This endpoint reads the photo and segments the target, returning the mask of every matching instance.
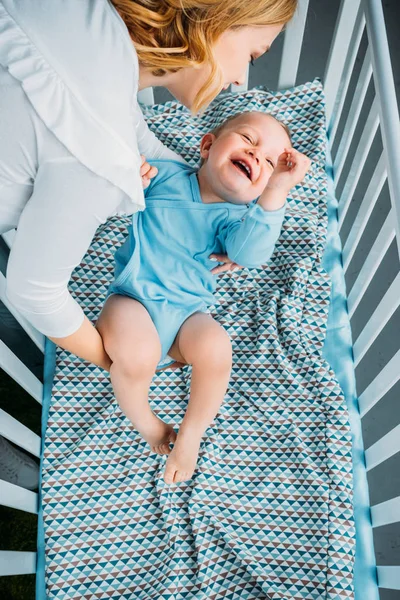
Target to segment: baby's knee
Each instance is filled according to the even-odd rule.
[[[119,370],[127,376],[135,378],[135,380],[142,379],[147,379],[152,377],[155,371],[161,355],[161,345],[155,340],[146,340],[134,346],[127,344],[121,343],[121,340],[113,340],[107,339],[104,344],[105,349],[113,364],[117,365]]]
[[[217,327],[206,331],[201,335],[199,337],[196,344],[196,349],[194,363],[205,364],[209,369],[220,370],[230,370],[232,363],[232,347],[230,338],[226,331],[221,327]]]

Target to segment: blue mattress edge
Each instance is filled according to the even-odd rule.
[[[36,584],[36,600],[46,600],[45,581],[45,547],[41,487],[43,452],[45,435],[51,399],[52,388],[54,376],[56,360],[56,345],[46,337],[45,339],[44,373],[43,388],[42,417],[41,420],[41,459],[40,470],[39,493],[38,529],[37,540],[37,561]]]
[[[328,192],[327,199],[328,221],[327,240],[322,265],[331,278],[331,301],[325,343],[323,351],[324,356],[334,371],[345,398],[348,410],[352,439],[353,484],[353,499],[356,534],[356,548],[354,568],[354,578],[355,600],[379,600],[379,594],[373,538],[368,485],[367,481],[364,450],[355,378],[351,327],[347,307],[346,287],[342,262],[342,246],[338,228],[338,202],[335,196],[333,178],[332,161],[328,144],[326,170],[328,181]]]

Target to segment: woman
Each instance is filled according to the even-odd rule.
[[[18,227],[8,264],[7,297],[34,326],[63,348],[108,370],[111,365],[99,334],[66,289],[72,271],[81,261],[99,225],[115,214],[131,214],[144,208],[140,153],[148,158],[180,158],[156,139],[145,123],[136,99],[138,90],[152,86],[164,86],[181,102],[194,112],[204,109],[218,93],[232,83],[239,85],[243,82],[248,64],[266,52],[283,27],[293,17],[297,0],[131,0],[0,0],[0,232]]]

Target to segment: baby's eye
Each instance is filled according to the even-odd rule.
[[[274,167],[274,166],[273,162],[269,159],[267,158],[266,160],[270,165],[273,169]]]
[[[247,135],[246,134],[242,134],[242,136],[246,139],[251,143],[252,143],[252,139]]]

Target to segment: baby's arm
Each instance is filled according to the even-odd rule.
[[[285,206],[278,210],[272,211],[268,211],[262,208],[260,204],[254,204],[247,212],[243,220],[231,222],[219,237],[223,247],[230,260],[241,266],[250,268],[257,267],[268,262],[271,256],[280,233],[285,211]]]
[[[271,256],[280,233],[285,211],[287,196],[291,188],[302,181],[311,163],[310,159],[292,147],[280,155],[277,165],[257,203],[250,208],[244,218],[240,221],[231,223],[225,231],[224,246],[230,260],[244,267],[258,267],[267,262]]]

